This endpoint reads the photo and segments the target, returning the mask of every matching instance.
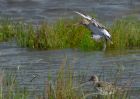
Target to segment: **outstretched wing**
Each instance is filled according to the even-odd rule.
[[[107,28],[106,27],[100,23],[94,18],[92,18],[91,23],[92,23],[97,27],[103,29]]]
[[[77,11],[73,11],[78,14],[84,18],[89,20],[90,22],[92,19],[92,17],[88,15],[83,14]]]
[[[73,11],[78,14],[84,18],[88,20],[95,26],[99,28],[104,28],[105,30],[105,26],[100,23],[94,18],[91,17],[91,16],[83,14],[77,11]]]

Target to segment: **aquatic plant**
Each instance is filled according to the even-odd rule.
[[[85,82],[87,79],[85,78],[89,76],[85,75],[86,73],[77,75],[74,70],[71,66],[67,66],[67,63],[65,62],[64,61],[57,73],[56,78],[50,73],[48,73],[48,80],[46,81],[47,83],[44,89],[45,89],[42,95],[38,95],[34,94],[33,93],[28,91],[27,89],[20,86],[16,78],[16,74],[14,73],[12,73],[0,72],[0,99],[28,99],[32,98],[39,99],[87,99],[91,97],[91,98],[96,99],[129,99],[129,95],[127,92],[127,90],[122,93],[117,93],[110,95],[101,95],[95,92],[96,91],[85,90],[83,86],[85,85],[85,84],[81,82]],[[119,77],[120,77],[121,73],[121,66],[116,72]],[[95,88],[91,86],[90,88]],[[118,76],[117,79],[118,81]]]
[[[111,49],[111,48],[116,49],[124,49],[129,48],[127,49],[136,48],[140,48],[140,20],[134,17],[125,17],[127,18],[123,18],[115,21],[111,27],[110,26],[110,31],[112,35],[112,39],[114,44],[109,46],[107,47]]]
[[[7,20],[0,19],[2,20],[0,23],[0,41],[6,41],[10,39],[15,38],[17,42],[18,45],[22,47],[32,48],[41,49],[50,49],[75,48],[79,48],[83,50],[101,50],[102,48],[102,42],[95,42],[91,37],[90,31],[83,26],[79,24],[79,20],[77,19],[68,19],[70,20],[65,19],[61,19],[56,22],[57,23],[51,24],[51,25],[46,22],[42,22],[39,26],[35,26],[31,24],[26,24],[23,22],[11,22],[13,21],[6,19]],[[129,48],[127,49],[134,48],[140,48],[140,20],[136,18],[128,17],[114,21],[112,24],[109,28],[110,34],[111,32],[113,44],[109,44],[107,45],[107,49],[124,49]]]
[[[44,97],[48,97],[45,99],[86,99],[90,98],[95,99],[129,99],[129,97],[127,91],[122,92],[120,93],[118,92],[114,94],[108,95],[101,95],[97,93],[94,90],[93,92],[85,90],[81,87],[85,84],[79,84],[82,82],[78,82],[76,81],[81,81],[81,79],[87,79],[82,77],[87,77],[86,75],[82,76],[77,76],[80,78],[76,78],[76,75],[73,74],[75,74],[73,70],[74,69],[68,68],[70,67],[66,68],[65,65],[66,64],[63,64],[60,69],[55,80],[52,79],[51,76],[48,76],[47,86],[46,91],[46,93]]]
[[[94,43],[92,39],[90,37],[90,32],[85,28],[77,23],[77,21],[71,20],[73,21],[68,20],[70,21],[65,20],[61,20],[59,21],[54,25],[53,26],[53,34],[52,32],[48,34],[52,34],[50,35],[54,34],[53,37],[55,38],[53,42],[57,45],[56,48],[58,47],[59,48],[76,48],[89,49],[94,48]],[[48,40],[49,38],[51,39],[48,35]],[[47,45],[52,45],[51,43]]]
[[[35,46],[36,39],[35,41],[36,37],[36,34],[34,28],[32,24],[25,24],[22,22],[18,22],[15,26],[14,30],[15,34],[15,38],[17,42],[18,45],[22,47],[35,48],[37,48],[36,44]]]
[[[56,81],[55,83],[51,81],[51,78],[48,82],[48,84],[46,94],[48,98],[46,99],[82,99],[83,96],[79,95],[78,95],[77,91],[73,88],[73,73],[72,75],[70,70],[67,74],[65,70],[64,72],[63,66],[62,68],[58,73],[56,80]]]
[[[14,23],[8,18],[0,18],[0,41],[7,41],[15,36],[14,31]]]
[[[16,27],[15,25],[15,31],[17,42],[21,47],[25,47],[41,49],[50,49],[67,48],[78,48],[87,49],[87,47],[90,48],[98,48],[93,45],[95,45],[93,40],[90,37],[90,32],[82,26],[78,24],[74,21],[73,20],[69,21],[65,20],[60,20],[54,24],[49,26],[46,22],[43,22],[38,28],[37,26],[35,31],[34,28],[32,25],[25,25],[21,23],[18,23]]]
[[[23,88],[19,87],[19,86],[16,79],[16,75],[13,73],[6,73],[2,71],[0,71],[0,99],[29,99],[29,95],[27,90]]]

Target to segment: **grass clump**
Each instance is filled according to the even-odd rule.
[[[17,25],[15,31],[16,29],[16,36],[17,42],[20,46],[25,47],[41,49],[50,49],[67,48],[80,48],[84,49],[91,48],[96,48],[94,43],[95,43],[90,37],[90,31],[89,31],[85,28],[82,26],[78,24],[73,20],[68,20],[70,21],[64,20],[60,20],[54,24],[49,26],[48,24],[44,22],[38,27],[37,26],[35,31],[35,29],[36,28],[31,25],[26,25],[26,26],[22,24],[21,23]]]
[[[0,99],[29,99],[29,94],[27,90],[19,87],[18,82],[17,84],[16,76],[12,73],[4,73],[2,70],[0,73]]]
[[[52,80],[50,76],[47,84],[47,87],[45,99],[129,99],[129,97],[127,93],[127,91],[125,91],[122,93],[117,93],[109,95],[101,95],[96,93],[96,91],[89,91],[85,90],[83,86],[86,84],[79,84],[81,83],[77,81],[80,81],[87,78],[83,78],[83,77],[82,75],[81,78],[76,78],[76,75],[74,75],[74,71],[73,70],[69,68],[70,69],[66,69],[65,66],[62,66],[59,71],[57,75],[57,76],[56,80]],[[90,88],[93,87],[94,89],[93,83]],[[84,76],[84,77],[88,77],[86,76]]]
[[[51,78],[49,79],[47,87],[46,96],[47,98],[45,99],[83,99],[84,97],[81,93],[77,93],[79,92],[75,89],[74,88],[74,75],[72,70],[65,70],[64,66],[62,66],[59,71],[57,75],[57,77],[54,83]]]
[[[0,18],[0,41],[7,41],[15,36],[14,29],[14,24],[10,19],[6,18]]]
[[[95,42],[91,37],[91,32],[83,26],[78,24],[79,20],[75,19],[69,20],[64,19],[60,19],[55,23],[50,25],[45,22],[43,22],[38,26],[34,26],[31,24],[25,24],[22,22],[13,22],[9,20],[1,20],[0,23],[0,41],[6,41],[10,39],[15,37],[16,40],[18,45],[22,47],[32,48],[41,49],[53,49],[72,48],[79,48],[85,50],[101,50],[103,46],[102,42]],[[140,20],[136,18],[128,17],[127,18],[123,18],[116,21],[110,26],[110,30],[109,30],[112,36],[112,40],[114,44],[109,44],[107,45],[107,49],[124,49],[129,48],[127,49],[134,48],[140,48]]]
[[[34,45],[35,39],[35,35],[36,35],[34,31],[34,29],[32,25],[26,25],[20,22],[21,23],[17,23],[17,25],[15,27],[15,34],[17,35],[15,35],[18,46],[19,45],[22,47],[35,48],[35,43]]]
[[[134,17],[128,17],[126,18],[125,18],[115,21],[111,27],[110,28],[110,32],[112,36],[112,39],[114,44],[109,46],[110,48],[117,49],[124,49],[128,48],[126,49],[136,48],[140,48],[140,20]]]
[[[96,92],[94,91],[90,91],[89,89],[85,90],[83,86],[87,86],[84,84],[80,81],[85,82],[87,75],[82,75],[76,76],[76,75],[73,69],[68,66],[66,68],[66,63],[65,63],[63,64],[62,64],[57,74],[57,76],[55,79],[51,77],[53,75],[48,75],[48,78],[46,87],[43,94],[39,96],[35,94],[31,94],[31,92],[29,92],[24,88],[20,87],[16,79],[16,75],[12,73],[7,73],[9,74],[3,75],[6,73],[0,72],[0,89],[1,87],[0,94],[0,99],[33,99],[31,98],[40,99],[129,99],[129,97],[127,93],[127,91],[122,93],[118,93],[110,95],[104,95],[96,94]],[[94,88],[93,84],[91,84],[90,88]]]
[[[56,24],[52,26],[52,31],[50,32],[48,32],[48,47],[53,48],[79,48],[83,49],[94,48],[94,43],[92,39],[90,38],[91,34],[90,36],[90,31],[88,30],[84,27],[78,24],[77,21],[73,20],[70,21],[69,19],[69,21],[65,20],[59,20]],[[50,36],[51,34],[51,38]]]

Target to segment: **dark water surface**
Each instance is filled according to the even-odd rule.
[[[123,75],[120,83],[122,84],[129,80],[129,79],[133,79],[132,88],[134,90],[139,90],[132,95],[132,99],[140,99],[140,50],[128,50],[124,52],[120,51],[104,52],[98,51],[88,52],[84,52],[76,50],[68,49],[59,50],[43,51],[32,50],[23,48],[19,48],[14,42],[5,42],[0,44],[0,68],[9,71],[17,71],[18,79],[21,85],[27,87],[31,90],[42,91],[46,82],[48,73],[52,74],[55,79],[56,74],[62,63],[66,60],[72,66],[74,66],[76,73],[83,72],[87,72],[89,76],[93,74],[104,75],[107,80],[112,80],[112,72],[114,73],[118,67],[118,66],[122,66],[124,70]],[[90,14],[95,13],[97,14],[98,18],[107,22],[112,22],[114,19],[129,15],[137,15],[139,18],[140,6],[140,0],[0,0],[0,16],[5,16],[14,17],[16,20],[23,19],[27,22],[32,22],[36,24],[40,22],[40,21],[44,19],[50,22],[54,21],[61,17],[72,18],[76,15],[71,11],[75,10],[82,11],[86,12]],[[32,82],[31,81],[34,75],[38,75]]]
[[[123,16],[135,14],[139,16],[140,8],[140,1],[138,0],[0,0],[0,15],[3,16],[10,16],[15,17],[16,21],[18,19],[24,19],[28,22],[32,22],[36,23],[40,22],[40,20],[44,19],[50,21],[48,22],[54,21],[59,18],[64,17],[69,18],[73,18],[73,16],[76,16],[72,11],[76,10],[84,12],[91,14],[96,13],[98,17],[99,18],[105,21],[111,21],[115,19],[115,18],[119,18]]]
[[[68,65],[73,66],[75,71],[76,75],[80,75],[80,72],[87,73],[87,80],[91,75],[95,74],[99,75],[104,76],[106,80],[111,81],[112,81],[115,73],[119,67],[120,65],[123,71],[124,70],[119,82],[120,82],[120,86],[127,82],[132,81],[132,90],[135,91],[133,95],[132,93],[133,98],[131,99],[139,99],[140,97],[139,91],[137,90],[140,90],[140,50],[130,50],[123,52],[118,52],[120,54],[113,54],[114,52],[85,52],[69,49],[60,50],[42,51],[31,50],[23,48],[20,48],[15,45],[15,43],[1,43],[0,46],[0,60],[1,66],[0,68],[7,71],[17,71],[17,78],[20,83],[21,86],[25,86],[29,88],[30,91],[34,91],[39,92],[43,90],[46,83],[48,74],[51,74],[53,79],[56,78],[56,75],[61,65],[62,65],[66,60]],[[34,74],[38,76],[32,81],[30,81],[34,78]]]

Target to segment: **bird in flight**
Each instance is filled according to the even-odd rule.
[[[88,15],[86,15],[76,11],[73,11],[84,18],[82,22],[82,24],[90,30],[92,34],[92,38],[96,41],[98,41],[102,39],[104,43],[103,50],[104,52],[106,49],[106,45],[108,40],[112,45],[111,36],[109,32],[108,32],[105,26],[100,23],[94,18]]]

